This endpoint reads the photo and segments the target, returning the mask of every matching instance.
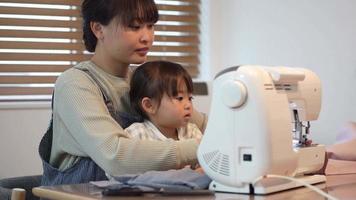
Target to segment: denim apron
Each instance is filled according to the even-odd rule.
[[[42,178],[41,185],[47,186],[51,185],[68,184],[87,183],[93,181],[107,180],[104,170],[99,167],[90,157],[80,157],[78,161],[74,165],[63,171],[61,171],[49,164],[51,152],[53,133],[53,118],[51,118],[49,126],[45,134],[42,138],[39,147],[39,153],[42,161],[43,169],[43,174]],[[132,115],[132,114],[116,112],[113,107],[111,101],[105,93],[100,83],[90,71],[86,69],[80,69],[88,74],[96,83],[99,87],[103,95],[104,100],[107,107],[112,117],[124,128],[128,127],[131,123],[141,121],[143,120],[140,117]],[[53,102],[54,98],[52,96],[52,110],[53,108]]]

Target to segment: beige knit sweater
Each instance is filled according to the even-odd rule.
[[[196,152],[198,144],[195,139],[180,141],[154,141],[134,139],[128,139],[127,134],[122,128],[111,116],[107,108],[103,99],[102,93],[97,85],[87,73],[75,68],[71,68],[63,73],[56,81],[55,89],[53,113],[53,142],[51,154],[50,163],[61,170],[65,170],[74,164],[81,157],[89,157],[110,175],[116,176],[129,173],[137,173],[152,170],[164,170],[178,168],[188,165],[193,165],[197,163]],[[106,91],[110,96],[118,110],[126,112],[132,112],[129,105],[128,96],[129,85],[127,79],[114,76],[107,73],[90,61],[79,63],[76,67],[89,69],[103,83]],[[199,128],[204,129],[207,120],[205,116],[195,112],[192,121],[197,124]]]

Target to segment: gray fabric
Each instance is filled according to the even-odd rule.
[[[41,179],[41,175],[36,175],[32,176],[27,176],[10,178],[2,179],[0,181],[0,199],[3,200],[10,200],[11,198],[12,189],[15,188],[21,188],[26,190],[26,200],[35,200],[39,199],[32,194],[32,188],[35,187],[40,186]]]
[[[114,177],[114,179],[124,184],[135,186],[144,186],[148,187],[170,189],[168,188],[177,189],[207,189],[211,181],[211,179],[207,176],[199,173],[187,167],[179,170],[157,171],[152,171],[146,172],[142,174],[130,175],[126,175]]]

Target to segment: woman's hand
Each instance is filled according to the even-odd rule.
[[[202,167],[199,166],[199,167],[195,169],[195,171],[201,174],[205,174],[205,173]]]

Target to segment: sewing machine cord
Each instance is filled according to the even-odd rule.
[[[332,196],[318,188],[310,184],[292,177],[277,175],[272,174],[268,174],[268,175],[263,176],[256,179],[252,184],[253,185],[254,185],[259,181],[265,178],[276,178],[285,179],[291,181],[293,181],[299,183],[304,186],[309,188],[310,189],[327,198],[327,199],[334,200],[338,200],[338,199]]]

